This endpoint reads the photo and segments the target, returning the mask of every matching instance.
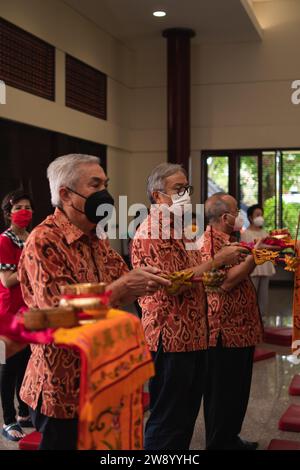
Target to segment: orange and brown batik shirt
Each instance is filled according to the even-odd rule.
[[[157,351],[160,336],[161,336],[164,352],[181,352],[207,349],[206,299],[203,284],[200,282],[178,295],[169,295],[165,289],[160,289],[152,295],[142,297],[139,301],[142,308],[142,321],[147,343],[151,351]],[[187,247],[190,241],[183,238],[175,239],[171,219],[171,230],[170,237],[167,231],[168,227],[164,226],[162,218],[158,213],[158,209],[153,206],[150,214],[137,231],[132,244],[132,255],[131,259],[133,268],[151,266],[160,269],[161,273],[169,274],[197,266],[201,263],[201,255],[198,249],[188,250]]]
[[[89,237],[70,222],[66,216],[60,209],[56,209],[54,215],[49,216],[38,226],[31,233],[24,248],[19,265],[19,274],[24,300],[29,307],[42,308],[57,306],[60,298],[60,286],[65,284],[93,282],[112,282],[129,270],[122,259],[110,246],[108,240],[99,240],[95,233]],[[36,409],[40,396],[42,400],[41,411],[44,415],[61,419],[73,418],[77,415],[79,402],[79,385],[80,373],[79,354],[71,349],[61,348],[54,345],[32,345],[32,354],[25,375],[21,391],[21,397],[31,408]]]
[[[235,287],[229,291],[207,293],[209,333],[209,346],[216,346],[219,335],[221,335],[223,347],[246,347],[255,345],[262,341],[262,326],[255,288],[249,276],[244,279]],[[202,241],[201,253],[203,262],[211,258],[211,228],[209,225],[205,232]],[[213,249],[215,253],[221,249],[229,241],[230,236],[213,228]],[[226,267],[225,271],[229,271],[230,267]]]

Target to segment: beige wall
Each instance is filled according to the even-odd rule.
[[[62,132],[108,145],[108,171],[114,196],[119,193],[128,194],[130,202],[146,202],[145,181],[152,167],[166,159],[166,46],[163,37],[123,44],[100,29],[59,0],[1,0],[1,13],[3,17],[49,42],[57,48],[57,75],[56,103],[50,102],[21,91],[8,87],[7,105],[0,107],[1,114],[7,118]],[[196,187],[195,200],[199,197],[200,163],[199,155],[202,149],[270,147],[300,147],[300,107],[291,104],[291,81],[300,78],[298,47],[300,40],[300,9],[298,0],[275,0],[254,4],[256,14],[264,32],[262,41],[250,43],[220,44],[199,44],[195,38],[192,44],[192,81],[191,178]],[[64,102],[64,52],[69,53],[108,74],[108,120],[103,121],[65,107]]]
[[[254,4],[255,12],[259,22],[263,29],[263,40],[258,42],[216,45],[192,45],[192,118],[191,143],[194,176],[200,174],[200,160],[194,156],[204,149],[254,148],[259,147],[300,147],[300,106],[296,106],[291,103],[291,81],[300,78],[298,47],[300,39],[300,0],[274,0],[276,1],[259,2]]]
[[[51,102],[13,88],[8,87],[7,96],[7,105],[0,110],[2,116],[19,121],[61,132],[119,148],[129,150],[128,115],[127,111],[131,98],[132,88],[134,56],[130,49],[98,28],[59,0],[2,0],[1,5],[1,15],[8,20],[48,42],[56,47],[56,102]],[[65,73],[64,68],[65,52],[108,74],[108,117],[107,121],[100,120],[64,106]]]
[[[153,47],[153,42],[142,44],[136,52],[130,45],[126,46],[83,17],[59,0],[1,0],[1,16],[55,46],[56,50],[56,101],[52,102],[11,87],[7,87],[7,104],[0,108],[1,117],[61,132],[107,145],[108,149],[108,170],[116,195],[121,189],[123,194],[128,194],[131,199],[145,202],[145,191],[144,184],[146,175],[154,164],[166,159],[165,80],[163,73],[165,58],[161,47],[164,41],[159,41],[158,47]],[[64,106],[65,88],[65,52],[72,55],[107,74],[108,78],[108,102],[107,121],[100,120]],[[131,174],[131,168],[138,169],[139,174],[135,172]],[[134,185],[132,181],[134,175],[138,181]],[[158,50],[160,63],[159,68],[156,50]]]

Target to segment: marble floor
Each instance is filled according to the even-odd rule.
[[[249,440],[255,440],[259,441],[259,450],[266,449],[271,439],[278,438],[283,439],[294,440],[300,442],[300,433],[283,432],[278,430],[278,422],[280,417],[290,404],[298,404],[300,407],[300,397],[290,397],[288,393],[288,388],[291,380],[294,375],[300,372],[300,365],[295,365],[290,363],[287,358],[290,353],[289,348],[269,345],[262,345],[264,347],[277,352],[276,357],[255,363],[254,366],[251,395],[247,413],[243,426],[242,437]],[[265,324],[272,326],[291,326],[291,320],[292,292],[292,287],[272,287],[270,291],[270,311],[271,315],[265,320]],[[203,418],[201,409],[195,428],[194,435],[192,441],[191,448],[199,450],[204,448],[204,429]],[[18,449],[18,445],[0,437],[0,450]],[[0,426],[2,429],[2,417],[0,412]]]
[[[296,373],[300,373],[300,365],[296,366],[288,362],[287,357],[290,352],[288,348],[276,347],[274,348],[269,345],[261,345],[264,347],[277,352],[276,357],[255,363],[254,366],[251,393],[249,404],[241,435],[241,437],[251,441],[258,441],[260,450],[266,449],[271,439],[281,439],[294,440],[300,442],[300,433],[283,432],[278,430],[278,422],[280,417],[286,410],[290,404],[298,404],[300,407],[300,397],[291,397],[288,393],[288,389],[291,379]],[[193,449],[204,449],[204,430],[203,411],[201,410],[196,425],[191,447]]]
[[[261,347],[277,352],[276,357],[258,362],[254,363],[253,376],[250,399],[246,416],[241,435],[245,439],[259,442],[259,449],[262,450],[266,449],[271,439],[279,439],[294,440],[300,442],[300,433],[283,432],[278,430],[278,422],[281,416],[286,410],[290,404],[298,404],[300,407],[300,397],[291,397],[288,393],[289,384],[295,374],[300,374],[300,365],[291,364],[287,359],[291,352],[289,348],[266,344],[262,344]],[[292,301],[293,287],[290,285],[277,286],[270,286],[269,314],[264,320],[265,326],[284,326],[288,327],[292,326]],[[201,409],[195,428],[194,434],[191,446],[192,449],[203,449],[205,444],[204,441],[204,431],[203,410]]]

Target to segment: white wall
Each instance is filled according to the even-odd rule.
[[[131,98],[132,88],[134,56],[130,49],[98,28],[62,2],[58,0],[45,1],[37,0],[2,0],[1,5],[1,15],[9,21],[39,37],[56,47],[56,102],[51,102],[16,89],[8,87],[7,96],[7,105],[0,108],[1,116],[14,120],[19,121],[76,136],[115,147],[129,149],[128,115],[127,111]],[[64,58],[66,52],[107,74],[108,78],[108,100],[107,121],[101,120],[64,106],[64,95],[65,81]]]

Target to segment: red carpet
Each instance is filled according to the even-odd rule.
[[[276,354],[274,351],[272,351],[260,348],[255,348],[254,358],[254,362],[255,362],[271,358],[277,355]]]
[[[300,374],[298,374],[294,376],[289,387],[289,394],[292,395],[300,395]]]
[[[299,432],[300,432],[300,406],[298,405],[290,405],[286,412],[280,418],[278,426],[280,430],[284,431]]]
[[[273,450],[271,451],[280,450],[300,450],[300,442],[296,441],[284,440],[276,439],[272,439],[274,440],[271,440],[267,450]]]
[[[35,431],[27,435],[22,439],[19,442],[19,449],[22,450],[37,450],[41,440],[41,433]]]
[[[148,392],[143,392],[142,399],[144,413],[145,412],[149,410],[150,402],[150,396]]]
[[[264,341],[265,343],[274,344],[282,346],[291,346],[292,340],[292,328],[288,327],[265,327],[264,330]]]

